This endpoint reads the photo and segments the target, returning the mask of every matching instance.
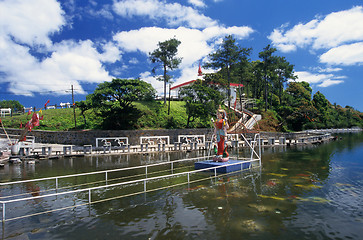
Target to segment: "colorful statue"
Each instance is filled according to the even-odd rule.
[[[226,113],[223,109],[220,108],[217,113],[217,115],[218,119],[214,122],[214,126],[215,128],[214,133],[215,139],[217,143],[217,150],[216,157],[213,158],[213,161],[217,161],[222,162],[228,161],[229,157],[229,155],[227,151],[227,147],[225,143],[225,139],[227,138],[227,130],[229,127],[227,120]]]

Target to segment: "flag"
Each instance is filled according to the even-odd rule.
[[[49,99],[45,104],[44,107],[45,110],[47,106],[47,105],[50,101]]]
[[[31,109],[29,109],[28,114],[29,116],[31,113]]]
[[[43,115],[39,117],[39,120],[43,120],[44,115],[43,117]]]
[[[202,76],[202,72],[200,63],[199,63],[198,76]]]

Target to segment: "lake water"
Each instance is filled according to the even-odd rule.
[[[218,177],[192,183],[94,204],[70,208],[37,216],[9,221],[2,225],[1,235],[3,239],[231,239],[362,239],[363,231],[363,134],[340,135],[340,140],[317,146],[307,146],[275,148],[265,148],[262,157],[262,168]],[[192,158],[206,153],[202,152],[178,152],[180,153],[119,156],[106,156],[51,160],[44,160],[34,165],[7,166],[0,170],[0,182],[45,177],[142,165],[185,158]],[[64,203],[71,204],[86,202],[87,198],[83,193],[62,198],[53,198],[46,200],[28,200],[5,213],[10,217],[28,213],[34,210],[49,210],[62,207]],[[30,192],[46,189],[54,187],[53,181],[36,184],[26,184],[16,187],[0,189],[0,197],[15,193]],[[106,191],[96,191],[92,197],[99,199],[114,196],[140,188],[132,185],[129,189],[110,189]],[[77,184],[84,180],[71,178],[61,184]],[[240,152],[231,152],[231,155],[243,155],[247,153],[240,148]],[[193,169],[193,162],[179,167]],[[179,179],[170,179],[166,183],[177,183]],[[98,179],[90,177],[86,181],[97,181]]]

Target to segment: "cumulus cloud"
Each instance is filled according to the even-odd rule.
[[[64,13],[56,0],[34,0],[30,1],[14,0],[6,0],[0,2],[0,33],[2,36],[7,35],[11,36],[20,43],[32,45],[34,44],[50,46],[51,42],[48,36],[53,33],[58,32],[65,22],[63,15]]]
[[[330,50],[320,56],[320,62],[325,63],[332,65],[350,65],[359,64],[359,65],[363,64],[363,42],[359,42],[359,43],[344,45],[330,49]]]
[[[82,42],[64,41],[53,46],[53,51],[50,56],[41,61],[36,58],[29,53],[29,48],[14,43],[10,41],[5,42],[1,41],[1,46],[5,43],[6,50],[0,47],[0,53],[9,56],[4,60],[0,60],[1,69],[5,72],[7,79],[10,83],[10,87],[9,91],[15,94],[26,95],[33,95],[33,92],[47,93],[52,92],[59,95],[66,94],[65,89],[69,89],[71,84],[77,89],[77,93],[83,94],[84,92],[79,82],[93,82],[97,83],[112,79],[102,66],[100,59],[104,58],[104,55],[97,52],[91,41],[87,40]]]
[[[124,31],[115,34],[113,39],[119,44],[119,47],[125,51],[130,52],[139,51],[147,55],[155,49],[156,49],[158,43],[175,37],[182,42],[178,49],[178,56],[183,58],[182,66],[185,65],[191,65],[196,61],[209,54],[213,50],[212,45],[214,45],[216,39],[222,38],[227,34],[233,34],[236,38],[243,39],[248,37],[253,31],[253,29],[246,27],[232,27],[228,28],[220,27],[213,27],[202,30],[180,27],[176,29],[170,29],[155,27],[147,27],[136,30]]]
[[[249,27],[225,27],[189,6],[184,6],[178,3],[168,3],[163,0],[131,0],[119,1],[115,0],[113,5],[103,5],[96,1],[89,1],[89,5],[79,11],[94,16],[99,16],[105,19],[110,19],[117,14],[124,17],[141,17],[166,23],[170,26],[178,25],[177,28],[144,27],[139,29],[115,33],[113,39],[109,40],[100,39],[94,40],[78,40],[74,39],[60,40],[56,43],[51,40],[54,35],[62,32],[63,28],[72,24],[71,15],[77,13],[76,2],[72,0],[64,2],[62,6],[55,0],[34,0],[30,1],[14,0],[2,0],[0,5],[0,63],[1,83],[8,82],[9,91],[15,94],[30,95],[40,93],[69,94],[65,92],[72,84],[79,93],[84,93],[81,84],[86,83],[98,83],[112,79],[110,71],[117,76],[125,71],[130,66],[120,64],[106,70],[106,66],[121,60],[123,53],[138,52],[144,57],[157,48],[157,43],[175,37],[182,42],[178,49],[178,57],[184,58],[177,74],[181,73],[175,83],[186,81],[197,76],[198,62],[214,50],[215,45],[221,42],[225,35],[232,34],[237,39],[245,39],[254,31]],[[164,83],[156,81],[148,71],[139,75],[152,83],[157,90]],[[204,0],[192,0],[188,2],[194,6],[203,7]],[[127,63],[134,66],[140,59],[130,58]],[[66,16],[61,6],[65,7],[70,15]]]
[[[206,5],[203,0],[188,0],[188,2],[196,7],[202,7],[200,8],[206,7]]]
[[[185,6],[178,3],[168,3],[162,0],[126,0],[122,1],[115,1],[113,6],[115,12],[119,15],[123,17],[131,18],[137,16],[147,17],[153,20],[158,21],[164,21],[170,26],[177,26],[184,25],[188,27],[195,28],[203,28],[212,26],[217,25],[216,21],[202,14],[196,10],[191,7]],[[200,2],[194,0],[193,2]]]
[[[340,84],[344,82],[345,76],[336,76],[333,74],[327,74],[315,73],[304,71],[299,71],[294,73],[299,77],[296,81],[300,82],[305,81],[303,82],[308,82],[309,84],[318,86],[319,87],[328,87],[333,85]]]
[[[275,47],[284,52],[288,52],[296,50],[297,48],[310,47],[315,50],[318,49],[328,49],[345,44],[363,40],[363,6],[358,6],[348,10],[330,13],[324,17],[318,17],[305,24],[301,23],[294,26],[290,29],[286,29],[288,25],[284,25],[271,33],[269,37]]]
[[[36,0],[30,1],[10,0],[0,1],[0,56],[0,71],[4,77],[0,78],[0,82],[7,82],[9,87],[9,91],[15,94],[26,95],[33,95],[34,92],[41,93],[67,94],[64,89],[69,89],[72,84],[79,93],[84,93],[80,84],[82,82],[98,83],[112,78],[104,68],[103,62],[114,62],[120,59],[121,52],[115,45],[110,42],[97,45],[90,40],[82,41],[69,40],[54,44],[49,36],[61,30],[66,23],[63,11],[57,1],[53,0]]]

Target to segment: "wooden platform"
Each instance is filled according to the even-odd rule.
[[[252,162],[248,161],[236,160],[230,160],[226,162],[213,162],[212,160],[209,160],[205,161],[195,162],[195,170],[202,169],[217,167],[216,169],[217,173],[228,173],[245,169],[249,169]],[[214,168],[209,170],[214,172]]]

